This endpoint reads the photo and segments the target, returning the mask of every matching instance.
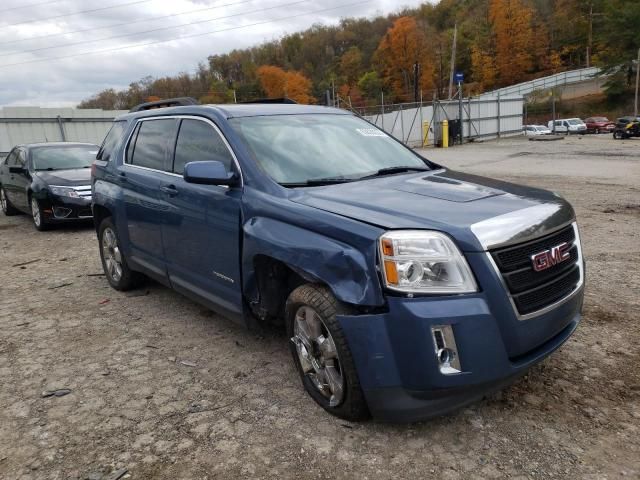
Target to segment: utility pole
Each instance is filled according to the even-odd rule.
[[[419,90],[420,68],[420,64],[416,61],[414,64],[414,102],[418,104],[419,96]]]
[[[592,46],[593,28],[593,2],[589,1],[589,18],[588,39],[588,43],[586,53],[586,66],[588,69],[591,65],[591,50]]]
[[[593,46],[593,21],[594,17],[601,16],[604,14],[600,13],[593,14],[593,0],[589,1],[588,26],[588,43],[586,51],[586,66],[587,68],[591,67],[591,61]]]
[[[457,42],[457,24],[454,24],[454,32],[452,50],[450,70],[450,76],[448,94],[448,100],[452,99],[454,79],[455,66],[455,62]]]
[[[638,55],[636,63],[636,77],[635,92],[634,115],[636,117],[638,117],[639,110],[638,103],[639,96],[640,76],[640,47],[638,50]]]

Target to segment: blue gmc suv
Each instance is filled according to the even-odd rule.
[[[102,262],[109,283],[118,291],[133,288],[144,274],[242,324],[284,320],[294,361],[306,391],[323,409],[342,418],[355,421],[369,416],[388,421],[414,421],[445,413],[475,400],[513,381],[564,343],[578,326],[583,299],[584,265],[574,211],[566,201],[554,193],[452,171],[423,158],[365,120],[342,110],[312,106],[275,104],[194,105],[133,111],[116,119],[99,152],[92,170],[93,211]]]

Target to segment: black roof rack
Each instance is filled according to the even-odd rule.
[[[259,99],[248,101],[240,102],[238,103],[245,104],[296,104],[299,103],[289,98],[265,98],[263,99]]]
[[[135,112],[159,108],[172,107],[177,106],[181,106],[198,105],[199,103],[197,100],[191,97],[179,97],[177,98],[173,98],[143,103],[136,106],[132,108],[129,112]]]

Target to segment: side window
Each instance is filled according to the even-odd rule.
[[[181,124],[177,141],[173,171],[178,174],[182,174],[184,169],[184,164],[194,161],[209,161],[214,160],[222,162],[228,171],[232,171],[233,159],[232,155],[221,136],[212,126],[201,120],[184,119]]]
[[[135,141],[135,146],[131,160],[132,165],[165,171],[171,171],[171,162],[178,123],[175,119],[154,119],[141,122]]]
[[[15,166],[16,164],[17,154],[17,150],[13,150],[6,159],[5,164],[8,166]]]
[[[125,162],[129,164],[133,163],[132,162],[133,154],[135,149],[135,145],[140,127],[140,122],[134,129],[134,131],[131,136],[131,138],[127,147],[126,152],[126,157]]]
[[[24,150],[18,150],[18,152],[16,160],[16,166],[24,168],[26,165],[26,155]]]
[[[102,144],[96,156],[96,159],[101,160],[108,161],[115,148],[116,148],[122,136],[126,123],[125,121],[118,121],[113,123]]]

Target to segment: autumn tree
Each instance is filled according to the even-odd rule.
[[[490,20],[495,38],[495,63],[500,85],[507,85],[513,84],[523,80],[528,72],[534,67],[534,57],[531,52],[531,48],[538,41],[532,27],[533,11],[520,0],[491,0],[489,12]]]
[[[353,86],[358,79],[362,66],[362,53],[358,47],[353,46],[346,51],[342,56],[340,60],[340,71],[344,78],[346,84]]]
[[[390,87],[396,99],[405,101],[413,99],[413,94],[416,83],[419,89],[427,90],[433,88],[433,62],[431,56],[431,49],[424,33],[419,27],[414,17],[405,17],[397,19],[389,29],[381,41],[375,54],[382,71],[383,82]],[[414,66],[417,62],[420,67],[420,74],[415,79]]]
[[[257,75],[262,88],[269,98],[289,98],[299,103],[309,104],[314,103],[314,99],[311,95],[312,82],[300,72],[292,71],[287,72],[277,66],[269,65],[265,65],[257,68]]]
[[[471,50],[471,56],[474,80],[479,84],[482,90],[486,90],[495,86],[497,78],[497,71],[495,59],[495,55],[489,47],[482,48],[480,45],[474,45]]]

